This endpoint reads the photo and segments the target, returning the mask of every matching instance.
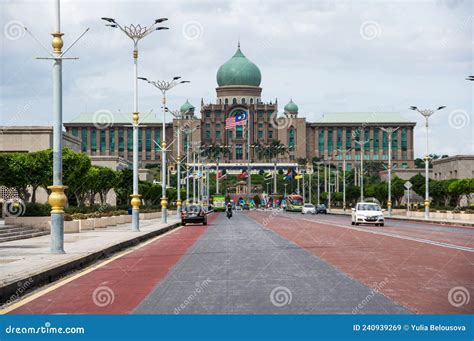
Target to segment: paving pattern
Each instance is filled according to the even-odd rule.
[[[229,221],[222,213],[217,219],[188,251],[168,274],[142,302],[134,311],[135,313],[168,314],[211,314],[215,313],[230,314],[290,314],[349,313],[409,313],[405,308],[393,302],[375,290],[353,279],[312,254],[252,220],[242,213],[236,213]]]

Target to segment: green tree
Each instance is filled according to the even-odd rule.
[[[74,195],[77,201],[78,206],[83,206],[86,197],[90,191],[89,188],[90,184],[88,176],[90,175],[89,170],[91,167],[91,162],[89,157],[85,154],[81,153],[77,153],[68,148],[63,148],[63,181],[64,185],[68,186],[68,191]]]

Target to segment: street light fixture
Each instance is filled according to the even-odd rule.
[[[397,131],[400,127],[386,127],[388,128],[381,127],[380,129],[385,132],[388,136],[388,199],[387,204],[388,212],[388,216],[391,216],[392,212],[391,190],[392,170],[392,139],[393,133]]]
[[[466,80],[473,81],[474,81],[474,76],[468,76],[466,79]]]
[[[434,110],[432,109],[425,109],[421,110],[415,106],[411,106],[410,109],[416,111],[417,111],[425,117],[426,137],[426,154],[424,159],[425,161],[425,202],[424,200],[425,211],[424,218],[429,220],[429,204],[430,206],[429,197],[429,158],[430,160],[429,153],[429,119],[435,112],[446,108],[446,106],[441,106]]]
[[[167,223],[167,209],[168,203],[166,195],[166,175],[167,171],[166,164],[166,150],[167,146],[166,141],[166,128],[165,124],[166,116],[166,92],[180,84],[186,83],[190,83],[190,81],[178,80],[182,77],[176,76],[170,81],[151,81],[144,77],[138,77],[138,79],[143,80],[154,86],[161,91],[162,95],[163,114],[162,131],[162,141],[161,145],[162,159],[162,183],[161,214],[161,223]],[[179,202],[180,207],[182,202]]]
[[[138,84],[137,80],[138,76],[138,42],[145,37],[157,30],[163,30],[169,28],[156,25],[167,20],[167,18],[162,18],[156,19],[152,25],[148,27],[139,25],[122,26],[114,18],[102,17],[101,19],[109,23],[105,25],[114,28],[118,28],[133,41],[134,77],[133,75],[134,85],[134,110],[132,115],[133,123],[133,194],[131,195],[132,217],[132,230],[139,232],[139,209],[141,201],[138,191],[138,127],[139,123],[138,100]]]

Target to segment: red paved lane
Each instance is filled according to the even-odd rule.
[[[410,224],[416,225],[420,225],[420,227],[414,228],[409,228],[395,225],[400,222],[387,220],[383,228],[377,227],[370,225],[363,225],[357,226],[357,228],[364,229],[371,231],[379,231],[411,237],[451,244],[459,246],[474,248],[474,238],[466,237],[467,235],[456,232],[449,232],[446,230],[436,230],[432,227],[441,227],[446,229],[453,228],[460,229],[470,229],[466,227],[455,227],[410,222]],[[345,225],[350,224],[350,217],[336,217],[339,219],[331,220],[325,217],[321,218],[317,216],[308,216],[307,219],[314,219],[319,222],[333,224]]]
[[[56,314],[60,313],[77,314],[122,314],[131,312],[167,274],[187,251],[193,245],[206,229],[203,225],[188,225],[176,231],[172,231],[161,238],[149,244],[123,256],[32,301],[11,312],[15,314]],[[212,222],[218,214],[211,214],[208,219],[208,223]]]
[[[389,298],[417,313],[474,313],[474,297],[465,305],[458,307],[451,305],[448,299],[448,294],[451,288],[459,286],[465,287],[473,297],[474,289],[474,253],[456,250],[402,239],[346,229],[315,221],[308,221],[297,215],[291,218],[279,215],[253,211],[248,213],[250,217],[301,247],[324,260],[353,278],[371,287],[375,287],[377,283],[384,283],[377,288]]]

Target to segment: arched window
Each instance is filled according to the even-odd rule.
[[[295,144],[295,132],[294,128],[290,128],[289,133],[289,138],[288,145],[290,150],[294,150]]]
[[[246,102],[245,98],[242,98],[241,101],[242,104],[246,104]]]
[[[253,98],[250,98],[250,104],[253,104]]]
[[[219,104],[222,104],[222,100],[220,98],[219,100]]]
[[[232,102],[233,104],[237,104],[237,99],[235,98],[233,98]]]
[[[225,98],[225,104],[228,104],[228,98]]]

